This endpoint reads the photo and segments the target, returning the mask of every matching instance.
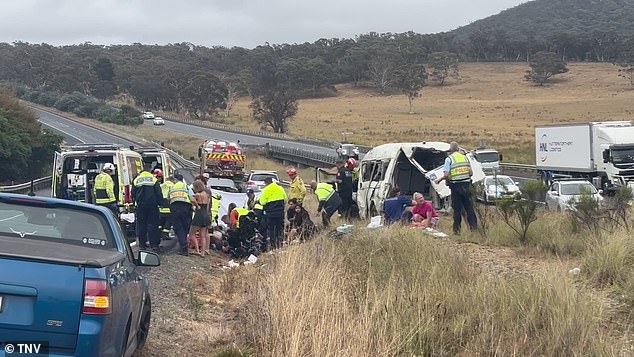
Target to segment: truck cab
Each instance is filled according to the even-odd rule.
[[[238,143],[215,140],[208,140],[199,145],[198,155],[200,162],[200,174],[207,173],[211,176],[209,177],[228,178],[232,179],[237,183],[243,181],[245,176],[246,155]]]
[[[481,164],[482,168],[485,173],[492,173],[500,169],[500,162],[502,161],[502,157],[497,150],[490,148],[481,148],[475,150],[473,154],[476,160]]]
[[[102,172],[103,166],[107,163],[113,164],[115,168],[113,176],[115,194],[119,208],[120,216],[120,221],[127,233],[134,234],[134,209],[132,197],[132,187],[134,178],[141,172],[143,159],[141,155],[130,148],[126,148],[119,145],[103,144],[84,144],[61,148],[61,152],[55,152],[51,197],[86,203],[95,203],[93,191],[95,177]]]
[[[596,188],[601,189],[606,193],[611,194],[620,187],[628,187],[634,190],[634,126],[631,121],[610,121],[606,122],[572,123],[542,126],[535,127],[536,149],[536,167],[546,182],[551,177],[561,177],[580,178],[592,181]]]
[[[602,188],[607,189],[624,186],[634,189],[634,126],[629,122],[619,122],[609,125],[603,125],[595,127],[593,139],[598,148],[594,161],[598,171],[605,172]]]

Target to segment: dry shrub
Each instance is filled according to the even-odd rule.
[[[554,213],[539,215],[538,220],[531,227],[531,247],[536,250],[557,256],[580,256],[585,252],[588,246],[589,238],[586,234],[573,233],[570,220],[565,214]]]
[[[612,340],[603,332],[599,324],[602,314],[601,307],[587,295],[577,291],[571,282],[562,277],[564,271],[534,274],[523,278],[512,278],[481,272],[463,256],[434,240],[414,231],[393,229],[356,234],[338,242],[321,238],[275,255],[267,270],[251,276],[246,293],[251,298],[244,306],[243,324],[247,340],[261,356],[413,356],[542,355],[552,356],[611,355]]]
[[[602,238],[595,239],[592,245],[588,250],[584,258],[583,270],[592,282],[600,286],[612,286],[621,287],[628,283],[628,280],[634,279],[634,243],[631,236],[625,232],[621,232]]]

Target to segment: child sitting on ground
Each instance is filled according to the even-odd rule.
[[[420,193],[415,193],[413,196],[414,201],[416,203],[412,210],[413,217],[411,224],[412,227],[421,228],[437,228],[439,221],[439,215],[435,210],[430,202],[425,200],[423,195]]]

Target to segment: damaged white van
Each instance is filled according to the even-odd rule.
[[[451,193],[444,181],[439,184],[434,182],[442,173],[442,167],[448,154],[449,143],[441,142],[423,142],[419,143],[391,143],[378,146],[369,151],[362,159],[358,186],[357,201],[361,217],[367,218],[379,215],[382,211],[383,202],[388,196],[391,189],[396,186],[400,188],[403,194],[410,196],[416,192],[422,193],[426,200],[431,201],[435,208],[440,211],[447,211],[450,206],[449,197]],[[467,153],[473,172],[472,182],[477,182],[483,180],[485,175],[480,164],[471,153]]]

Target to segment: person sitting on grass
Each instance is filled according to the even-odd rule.
[[[411,215],[411,207],[413,203],[411,199],[404,195],[402,193],[399,187],[394,187],[390,192],[388,198],[384,200],[383,207],[383,212],[386,226],[392,224],[399,222],[408,222]]]
[[[435,209],[430,201],[426,201],[421,193],[415,193],[413,197],[415,205],[412,210],[413,217],[412,220],[413,224],[417,227],[424,228],[437,228],[439,221],[439,216]]]
[[[297,204],[294,208],[294,212],[295,211],[293,220],[290,223],[290,231],[288,235],[288,242],[290,243],[297,239],[298,239],[302,242],[310,239],[316,232],[316,227],[313,221],[311,220],[310,215],[306,209],[301,205]]]

